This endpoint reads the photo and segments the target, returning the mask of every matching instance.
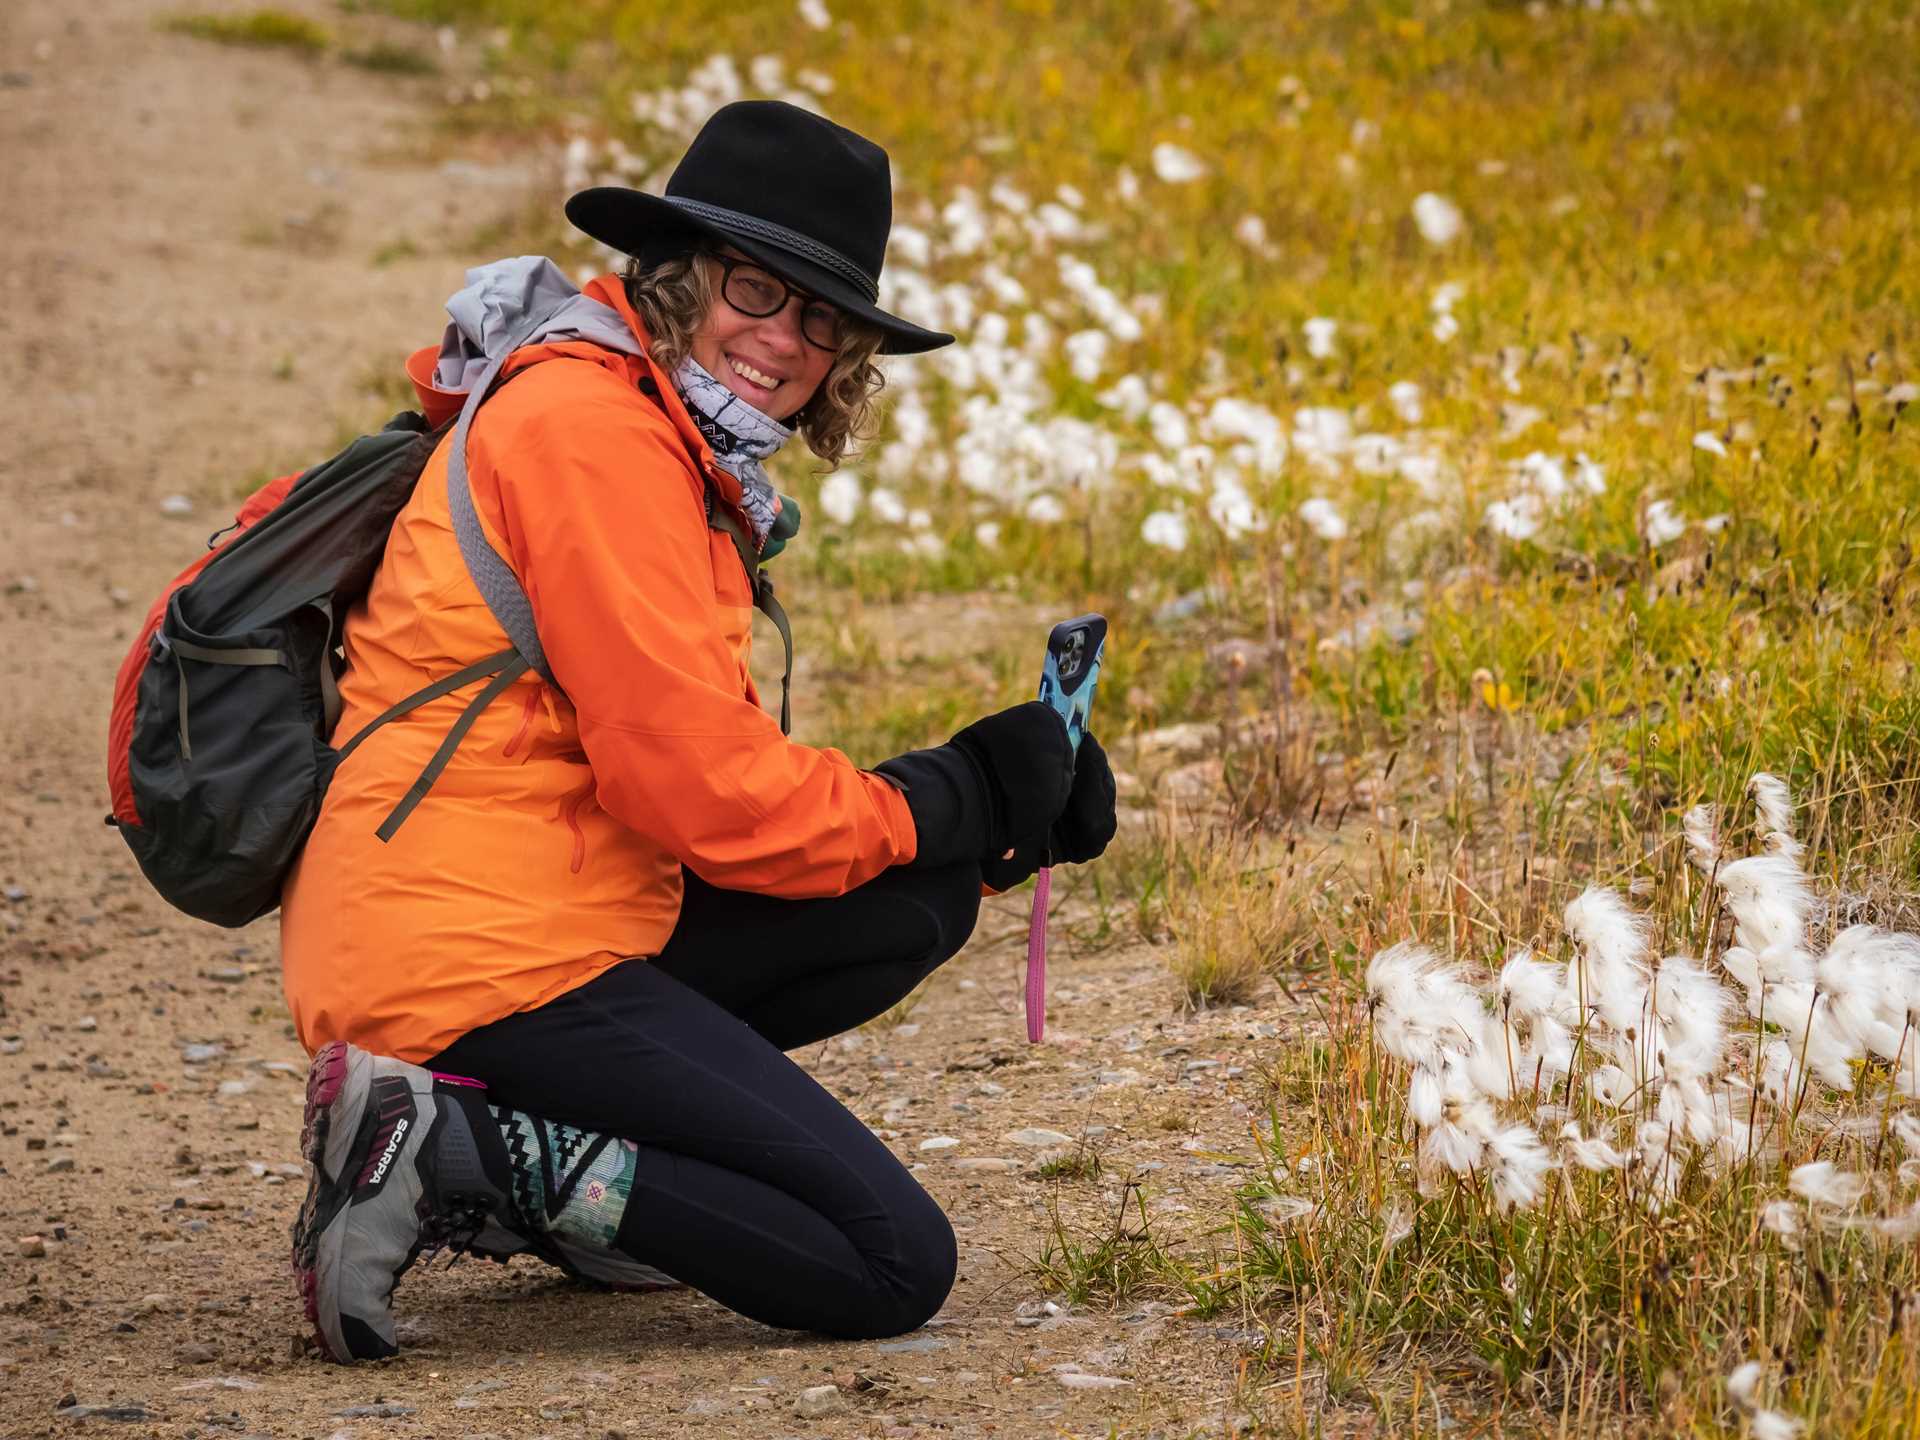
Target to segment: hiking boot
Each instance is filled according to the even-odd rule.
[[[506,1202],[506,1187],[490,1178],[468,1108],[487,1113],[470,1085],[395,1059],[377,1056],[344,1042],[331,1042],[314,1055],[309,1071],[301,1150],[310,1167],[308,1192],[293,1230],[293,1264],[314,1334],[328,1357],[342,1364],[397,1354],[390,1298],[401,1275],[421,1253],[447,1247],[463,1251]]]

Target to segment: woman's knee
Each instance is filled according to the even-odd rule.
[[[854,1319],[851,1329],[838,1338],[853,1339],[878,1339],[909,1332],[923,1325],[940,1311],[953,1287],[957,1272],[957,1243],[950,1221],[929,1196],[924,1206],[916,1206],[897,1229],[892,1253],[875,1266],[877,1282],[871,1300]]]
[[[970,938],[978,919],[981,897],[981,880],[979,866],[972,864],[961,864],[915,873],[917,898],[931,925],[922,958],[929,970],[955,956]]]

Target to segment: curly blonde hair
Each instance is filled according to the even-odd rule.
[[[831,468],[837,467],[853,442],[869,439],[877,431],[877,400],[885,379],[874,360],[884,336],[877,328],[848,321],[848,333],[819,389],[791,420],[813,452]],[[648,331],[653,359],[670,372],[690,353],[693,339],[719,297],[714,288],[712,267],[701,263],[704,255],[694,252],[649,265],[638,259],[629,260],[622,276],[627,296]]]

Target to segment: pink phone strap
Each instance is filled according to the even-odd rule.
[[[1025,999],[1028,1038],[1030,1043],[1040,1043],[1044,1033],[1046,1005],[1046,944],[1051,885],[1051,868],[1043,866],[1037,871],[1028,941]]]

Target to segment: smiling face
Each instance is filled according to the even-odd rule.
[[[795,293],[779,311],[766,317],[751,317],[734,308],[721,294],[722,266],[704,258],[701,263],[708,267],[715,299],[703,325],[692,337],[691,357],[749,404],[774,419],[786,422],[807,404],[831,369],[836,354],[809,343],[801,333],[801,314],[807,301]]]

